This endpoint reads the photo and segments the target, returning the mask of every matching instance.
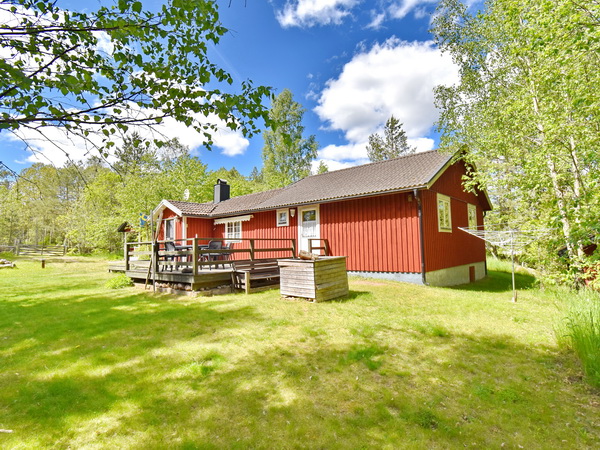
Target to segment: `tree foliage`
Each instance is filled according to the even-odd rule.
[[[236,87],[230,74],[210,61],[207,53],[209,46],[218,44],[221,37],[228,31],[220,22],[215,0],[169,0],[150,9],[140,0],[119,0],[109,6],[99,6],[97,10],[70,11],[61,8],[56,0],[0,0],[0,43],[3,49],[0,61],[0,128],[17,134],[25,129],[35,130],[43,135],[48,127],[58,127],[69,135],[81,137],[86,141],[105,150],[115,146],[115,138],[133,126],[153,126],[171,117],[203,134],[205,146],[213,144],[211,135],[219,122],[248,136],[258,132],[258,119],[269,119],[261,101],[271,93],[266,87],[254,87],[249,80]],[[160,135],[154,134],[154,143],[160,146],[164,141]]]
[[[329,169],[326,163],[322,160],[321,160],[318,165],[316,171],[317,174],[327,173],[329,170]]]
[[[94,157],[85,163],[58,168],[39,163],[25,169],[15,179],[0,173],[0,244],[12,245],[15,240],[30,244],[62,244],[66,240],[70,247],[82,253],[98,250],[115,252],[122,248],[123,235],[116,230],[124,222],[128,222],[136,232],[134,236],[143,240],[150,240],[149,227],[140,225],[140,213],[149,215],[162,199],[184,200],[184,190],[189,192],[188,200],[194,202],[210,202],[213,198],[213,186],[218,178],[228,179],[232,187],[232,196],[242,195],[263,190],[263,185],[240,174],[235,168],[210,171],[204,163],[189,153],[189,149],[176,140],[169,141],[160,149],[153,146],[135,145],[138,139],[134,133],[125,139],[123,144],[115,153],[119,158],[110,165]]]
[[[407,137],[401,122],[392,115],[386,122],[384,129],[384,135],[382,136],[376,133],[369,136],[367,150],[369,159],[373,162],[387,160],[415,152],[415,148],[408,145]]]
[[[305,111],[300,104],[294,101],[291,91],[285,89],[274,99],[269,114],[269,118],[275,126],[268,129],[263,133],[265,143],[262,154],[264,166],[262,173],[265,182],[269,188],[282,187],[310,175],[311,163],[316,157],[318,145],[314,134],[307,138],[303,137],[304,129],[302,122],[303,116]]]
[[[489,0],[481,11],[472,16],[458,0],[444,0],[439,5],[433,31],[442,50],[450,53],[460,70],[460,82],[454,86],[442,86],[437,89],[436,100],[442,111],[440,122],[443,146],[455,149],[464,148],[466,158],[480,170],[471,180],[488,188],[500,203],[501,216],[498,221],[526,228],[549,229],[550,237],[539,244],[546,247],[547,259],[556,259],[556,247],[566,246],[572,261],[582,257],[582,246],[598,233],[599,194],[600,190],[598,175],[600,139],[600,101],[597,87],[599,82],[600,29],[597,19],[600,8],[598,2],[586,2],[586,9],[569,0]]]

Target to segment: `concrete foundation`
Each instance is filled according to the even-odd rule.
[[[479,262],[430,272],[426,272],[426,284],[433,286],[449,286],[465,284],[484,278],[487,274],[486,262]],[[380,272],[369,272],[349,271],[347,275],[396,281],[406,282],[414,284],[423,285],[422,273],[402,273]]]
[[[433,286],[449,286],[465,284],[484,278],[487,275],[486,262],[479,262],[430,272],[426,272],[426,284]]]
[[[423,284],[422,279],[422,273],[403,273],[381,272],[367,272],[349,271],[348,275],[352,276],[356,276],[396,281],[406,282],[414,284]]]

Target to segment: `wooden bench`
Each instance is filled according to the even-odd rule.
[[[279,285],[280,279],[280,273],[277,259],[258,259],[254,260],[231,260],[233,268],[232,275],[232,284],[234,289],[244,289],[247,295],[252,291],[268,289],[275,285]]]

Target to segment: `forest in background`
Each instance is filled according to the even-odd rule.
[[[219,177],[230,182],[232,196],[243,195],[265,189],[260,172],[256,168],[249,177],[245,177],[234,168],[210,171],[200,159],[190,155],[188,149],[174,140],[159,149],[142,145],[135,135],[125,140],[125,145],[116,151],[117,160],[110,164],[99,158],[93,158],[81,163],[71,163],[63,167],[37,163],[22,171],[16,179],[9,171],[0,172],[0,243],[11,245],[17,240],[23,243],[52,245],[65,243],[77,253],[88,253],[94,250],[113,252],[120,251],[124,236],[116,231],[120,224],[128,221],[144,240],[149,236],[148,225],[140,226],[140,214],[149,215],[162,199],[184,200],[184,190],[189,190],[189,201],[200,202],[213,201],[213,186]]]
[[[60,59],[70,54],[70,41],[80,39],[83,46],[92,50],[97,38],[79,26],[66,29],[63,37],[47,33],[46,25],[37,23],[30,11],[56,12],[51,2],[17,1],[29,9],[18,10],[30,24],[31,45],[23,46],[20,29],[8,26],[3,44],[16,52],[9,63],[21,62],[18,73],[0,68],[6,88],[0,98],[4,109],[0,125],[5,130],[61,124],[65,131],[87,136],[94,132],[107,136],[98,158],[58,168],[38,163],[18,174],[0,173],[0,243],[10,244],[16,239],[32,243],[68,243],[82,253],[95,249],[113,251],[119,249],[122,237],[114,231],[124,220],[138,227],[140,214],[147,214],[163,199],[183,199],[183,192],[189,189],[189,201],[210,201],[216,178],[228,179],[234,196],[286,185],[307,174],[319,148],[313,136],[305,137],[301,122],[303,110],[285,89],[268,110],[263,104],[269,88],[248,86],[243,96],[215,97],[208,103],[199,89],[185,102],[180,101],[187,91],[169,90],[173,76],[183,83],[196,78],[186,76],[213,65],[201,51],[194,61],[174,58],[174,49],[188,52],[197,48],[189,42],[213,40],[227,31],[218,25],[217,16],[182,16],[181,11],[196,12],[194,4],[172,5],[174,17],[159,35],[178,30],[174,48],[157,46],[144,68],[169,77],[161,88],[152,78],[139,80],[133,75],[144,60],[123,39],[126,34],[111,31],[110,38],[120,46],[114,56],[73,53],[64,64],[32,72],[26,63],[44,43],[47,54]],[[587,251],[600,234],[600,119],[600,100],[597,87],[600,83],[600,2],[596,0],[488,0],[475,9],[459,0],[441,0],[433,18],[431,30],[438,48],[452,56],[461,76],[455,85],[437,87],[435,95],[440,114],[441,150],[462,156],[474,168],[464,185],[486,188],[492,199],[495,210],[485,218],[488,229],[515,229],[539,232],[538,238],[518,259],[563,281],[595,276],[600,256]],[[97,95],[108,90],[89,75],[101,62],[116,78],[111,81],[118,92],[130,85],[125,80],[153,85],[176,109],[161,112],[187,122],[189,110],[225,118],[234,130],[240,124],[244,134],[258,133],[261,120],[266,124],[263,169],[244,178],[236,169],[211,171],[177,142],[141,141],[126,122],[117,127],[109,108],[92,117],[85,109],[75,116],[64,102],[85,93]],[[81,13],[69,18],[76,24],[93,22],[95,31],[113,30],[108,25],[121,24],[123,13],[136,26],[142,4],[132,0],[122,0],[116,10],[101,9],[92,16]],[[128,140],[118,149],[114,136],[128,130]],[[160,115],[135,125],[151,127],[163,119]],[[207,36],[196,35],[199,24],[218,33]],[[226,85],[230,78],[217,69],[212,77]],[[128,101],[135,92],[124,91],[125,98],[106,97],[109,102]],[[208,124],[197,123],[198,130],[206,130],[207,148],[211,142]],[[179,71],[161,70],[168,64],[183,64]],[[153,43],[156,36],[141,34],[135,38]],[[148,107],[148,97],[141,97],[139,107]],[[247,117],[248,121],[239,123],[234,113]],[[184,28],[180,17],[189,17]],[[141,93],[146,85],[135,86]]]

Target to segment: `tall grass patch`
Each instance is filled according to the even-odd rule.
[[[600,388],[600,297],[596,292],[584,291],[580,293],[565,293],[561,295],[567,297],[566,301],[567,305],[565,317],[557,326],[557,335],[560,343],[567,348],[572,348],[580,360],[585,373],[592,385]]]

